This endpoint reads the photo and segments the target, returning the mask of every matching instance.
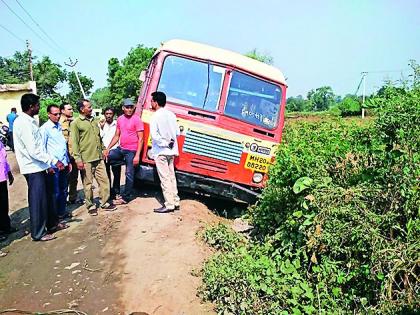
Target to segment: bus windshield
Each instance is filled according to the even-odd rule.
[[[225,72],[224,68],[207,63],[174,56],[168,56],[165,60],[158,87],[158,90],[165,93],[169,102],[211,111],[216,111],[218,107],[222,84]]]
[[[270,129],[277,128],[281,99],[281,91],[280,87],[276,85],[237,71],[233,71],[225,108],[225,115],[238,119],[242,121]]]

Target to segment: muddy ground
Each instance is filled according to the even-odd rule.
[[[197,295],[197,288],[201,282],[199,272],[205,259],[211,254],[210,249],[203,244],[195,234],[206,225],[217,222],[224,219],[214,213],[215,209],[219,211],[228,210],[236,205],[193,195],[182,195],[181,210],[168,214],[154,214],[153,209],[159,206],[160,190],[154,187],[140,187],[137,198],[127,205],[121,206],[114,212],[100,212],[98,217],[90,217],[83,206],[72,206],[74,218],[69,222],[71,228],[56,233],[58,239],[48,242],[33,242],[28,234],[29,228],[27,202],[27,189],[24,177],[19,174],[13,152],[9,152],[8,157],[15,176],[15,182],[9,189],[10,212],[14,225],[19,228],[19,232],[12,234],[7,241],[0,243],[0,250],[8,255],[0,258],[0,313],[7,308],[37,312],[74,308],[90,314],[129,314],[135,312],[143,312],[147,314],[213,314],[213,306],[207,303],[203,303]]]

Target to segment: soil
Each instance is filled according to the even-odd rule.
[[[7,255],[0,257],[0,313],[7,308],[35,312],[43,312],[66,309],[75,309],[92,314],[214,314],[213,305],[203,303],[196,293],[201,281],[199,274],[204,261],[211,253],[210,249],[202,243],[196,233],[206,225],[224,220],[209,209],[222,211],[232,205],[192,195],[182,195],[181,210],[167,214],[156,214],[152,210],[159,206],[160,189],[156,187],[141,187],[138,193],[138,197],[127,205],[119,206],[115,212],[100,211],[98,217],[90,217],[83,206],[71,206],[74,218],[69,222],[70,228],[56,233],[57,239],[47,242],[33,242],[28,234],[29,230],[26,180],[19,173],[13,153],[9,151],[8,158],[15,176],[15,182],[9,188],[10,212],[13,224],[20,230],[0,244],[0,250]],[[17,310],[7,314],[18,314]]]

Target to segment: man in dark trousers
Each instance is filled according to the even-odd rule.
[[[68,190],[68,175],[72,168],[67,149],[67,144],[63,134],[61,126],[59,122],[60,116],[60,109],[58,105],[50,104],[47,109],[49,120],[42,125],[40,129],[43,142],[46,152],[63,163],[65,167],[63,170],[59,170],[52,166],[52,172],[48,174],[47,179],[48,190],[52,192],[53,196],[53,205],[60,221],[71,217],[71,213],[67,212],[66,205]]]
[[[123,101],[123,107],[122,105],[123,114],[117,120],[116,130],[115,134],[107,148],[105,155],[111,165],[116,165],[122,162],[126,164],[126,180],[123,195],[114,202],[117,204],[125,204],[133,199],[133,190],[135,173],[135,169],[139,164],[141,151],[143,143],[143,135],[144,125],[139,115],[135,113],[135,106],[132,100],[128,98]],[[116,149],[110,150],[119,140],[120,144]]]
[[[84,203],[82,199],[78,199],[77,186],[78,181],[79,173],[76,163],[72,155],[72,144],[70,134],[70,125],[73,120],[73,108],[71,104],[67,103],[62,103],[60,107],[61,114],[59,122],[61,124],[62,132],[66,141],[69,155],[70,159],[71,169],[68,180],[68,204]]]
[[[114,119],[115,114],[115,110],[111,107],[107,107],[104,111],[105,120],[100,121],[101,135],[102,140],[105,147],[108,147],[114,136],[116,131],[117,123]],[[121,200],[120,191],[121,165],[110,165],[109,161],[105,161],[107,175],[109,180],[110,188],[110,201],[115,199],[116,203],[120,203],[119,200]],[[109,149],[115,149],[119,146],[119,142]],[[112,169],[112,175],[110,174]],[[111,180],[113,175],[113,180]]]
[[[30,219],[31,236],[34,241],[49,241],[56,237],[50,233],[69,227],[66,224],[58,222],[58,217],[52,206],[52,193],[47,191],[47,171],[51,171],[53,165],[59,170],[64,170],[64,164],[46,152],[37,122],[33,117],[39,113],[40,105],[39,103],[40,97],[31,93],[27,93],[22,96],[21,101],[21,105],[23,113],[18,116],[14,123],[14,139],[16,158],[20,169],[20,173],[24,175],[28,186],[28,199]]]
[[[9,125],[8,135],[8,146],[12,149],[10,150],[14,151],[13,136],[13,128],[14,122],[17,117],[17,111],[15,107],[13,107],[12,109],[11,107],[11,112],[8,114],[6,118]]]

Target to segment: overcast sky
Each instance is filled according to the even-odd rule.
[[[309,90],[326,85],[331,86],[336,94],[342,95],[355,92],[363,71],[369,71],[366,84],[368,93],[378,89],[385,79],[398,80],[410,73],[408,65],[409,58],[420,62],[420,0],[361,0],[343,1],[337,0],[301,1],[227,0],[197,1],[188,0],[172,1],[161,0],[157,1],[42,0],[37,1],[23,0],[0,0],[0,56],[10,56],[17,50],[24,50],[25,44],[5,30],[4,27],[23,40],[30,39],[36,56],[48,55],[56,62],[62,64],[70,56],[79,60],[78,70],[95,80],[95,89],[106,85],[107,61],[112,57],[123,58],[131,48],[139,44],[149,47],[158,47],[161,42],[175,38],[192,40],[243,53],[256,49],[273,57],[275,66],[283,72],[289,85],[288,96],[306,95]],[[20,3],[55,43],[54,43],[39,29],[22,9]],[[33,29],[38,33],[39,37],[8,9],[5,3]]]

